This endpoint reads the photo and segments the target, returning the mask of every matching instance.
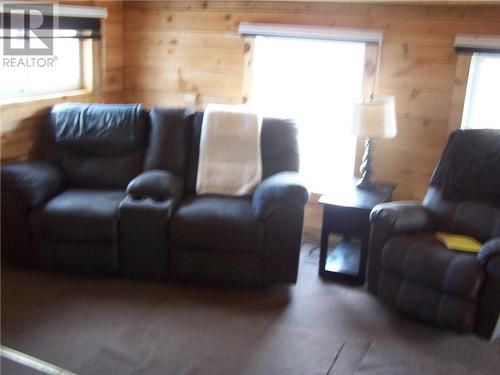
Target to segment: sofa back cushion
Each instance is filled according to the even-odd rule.
[[[192,121],[191,111],[184,109],[152,108],[149,114],[150,122],[150,135],[144,163],[144,170],[151,170],[158,169],[168,171],[180,177],[184,177],[186,166],[186,161],[188,154],[188,137],[190,134],[190,124]]]
[[[261,140],[262,165],[263,169],[262,178],[264,179],[276,173],[284,171],[298,171],[299,167],[299,155],[297,133],[297,128],[294,122],[289,120],[270,118],[264,118],[262,123]],[[188,145],[187,168],[185,177],[186,181],[186,186],[188,194],[194,194],[196,190],[196,183],[198,164],[201,130],[203,119],[203,112],[196,112],[187,124],[189,126],[188,135],[189,140]]]
[[[48,160],[60,166],[69,185],[75,187],[100,188],[125,188],[129,181],[142,171],[147,132],[147,115],[141,105],[135,104],[125,105],[64,103],[53,107],[48,118],[44,125],[42,144],[43,157]]]

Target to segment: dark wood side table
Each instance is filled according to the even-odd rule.
[[[365,273],[367,258],[370,225],[369,220],[369,215],[373,207],[378,204],[390,201],[395,185],[381,184],[377,183],[375,187],[370,190],[356,188],[357,178],[337,186],[328,193],[320,197],[319,202],[324,204],[320,251],[319,272],[320,276],[331,279],[342,280],[363,284],[365,279]],[[336,244],[332,251],[328,251],[330,234],[337,234],[342,236],[342,240]]]

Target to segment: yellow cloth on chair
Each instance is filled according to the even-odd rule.
[[[449,249],[474,253],[478,253],[482,245],[479,241],[471,237],[467,236],[452,234],[444,232],[436,232],[435,237],[440,241]]]

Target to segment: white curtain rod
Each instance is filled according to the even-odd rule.
[[[251,23],[241,22],[237,32],[241,35],[254,36],[267,36],[297,38],[318,39],[328,40],[349,41],[375,43],[381,43],[383,39],[383,32],[380,30],[373,30],[346,28],[307,26],[295,25],[259,23]]]
[[[479,50],[500,51],[500,35],[478,35],[460,34],[456,36],[454,45],[456,49],[469,50]]]
[[[92,18],[103,19],[107,18],[108,14],[107,8],[101,7],[86,6],[64,5],[54,4],[53,7],[47,7],[46,4],[41,3],[40,5],[46,5],[40,9],[43,15],[44,10],[50,12],[49,16],[64,17],[87,18]],[[10,12],[10,8],[4,8],[3,4],[0,4],[0,13],[5,13]],[[36,6],[37,2],[32,5]],[[15,5],[15,3],[11,3],[9,4]]]

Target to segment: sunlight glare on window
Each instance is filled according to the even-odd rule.
[[[487,128],[500,129],[500,107],[498,102],[500,83],[500,54],[492,54],[474,53],[472,59],[468,82],[462,122],[462,128],[469,129]]]
[[[279,117],[292,118],[298,123],[301,164],[300,172],[311,191],[318,193],[325,192],[338,181],[352,178],[354,167],[356,138],[349,134],[353,101],[361,95],[365,47],[365,43],[282,38],[257,37],[255,42],[252,99],[252,104],[267,117]]]
[[[20,97],[24,97],[48,94],[76,90],[81,88],[81,64],[80,41],[76,36],[76,30],[54,30],[55,35],[54,44],[54,56],[47,57],[50,58],[54,58],[52,67],[48,62],[47,58],[42,56],[40,60],[36,60],[37,56],[29,56],[25,59],[30,66],[0,66],[0,100]],[[3,44],[0,42],[0,55],[6,59],[11,56],[3,56]],[[15,39],[22,44],[24,39]],[[44,62],[37,64],[36,61]]]

